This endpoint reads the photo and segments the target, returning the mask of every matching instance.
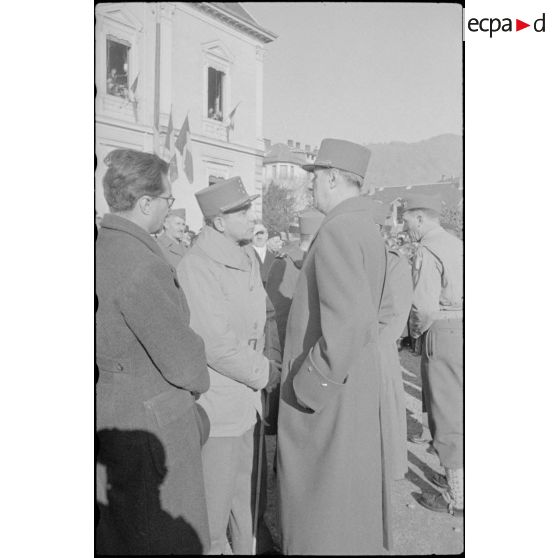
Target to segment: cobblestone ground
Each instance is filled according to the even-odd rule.
[[[425,475],[434,472],[443,472],[437,457],[427,452],[428,445],[418,445],[408,442],[408,457],[409,471],[406,479],[394,482],[392,495],[394,536],[394,547],[390,554],[401,555],[459,554],[463,552],[463,518],[458,518],[445,514],[432,512],[422,507],[416,502],[415,497],[423,492],[436,490],[435,486],[429,483]],[[407,423],[409,435],[420,432],[422,416],[420,365],[420,357],[414,354],[408,349],[403,349],[400,353],[407,403]],[[276,478],[272,467],[276,438],[267,436],[268,478],[268,505],[265,518],[275,542],[279,548],[279,537],[277,515]]]

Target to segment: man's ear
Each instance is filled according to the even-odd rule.
[[[330,189],[332,189],[336,187],[336,185],[338,177],[338,169],[334,168],[330,168],[332,169],[329,169],[329,179]]]
[[[224,231],[224,227],[223,218],[222,216],[218,216],[213,219],[213,223],[214,227],[217,231],[222,232]]]
[[[143,196],[138,200],[137,204],[143,214],[148,215],[152,214],[151,213],[151,199],[147,196]]]

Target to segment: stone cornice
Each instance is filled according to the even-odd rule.
[[[192,6],[238,30],[248,34],[256,38],[264,43],[269,43],[276,39],[278,36],[270,31],[258,26],[252,24],[220,8],[209,2],[201,2],[199,3],[191,3]]]

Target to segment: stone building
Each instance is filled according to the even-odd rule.
[[[97,160],[95,206],[101,215],[108,210],[103,194],[101,179],[106,169],[102,159],[113,149],[123,147],[158,153],[168,161],[171,155],[164,147],[171,113],[173,126],[171,141],[173,146],[187,115],[190,132],[190,142],[193,164],[193,181],[188,180],[178,156],[178,178],[173,184],[173,194],[176,198],[175,207],[186,207],[188,225],[197,230],[202,224],[202,218],[193,193],[220,179],[240,175],[250,193],[261,193],[263,181],[263,66],[265,46],[278,36],[260,26],[240,3],[135,2],[98,4],[96,8],[95,122],[96,126],[95,148]],[[261,214],[261,198],[255,201],[256,212]]]

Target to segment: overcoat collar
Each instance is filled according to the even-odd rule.
[[[329,221],[338,215],[346,213],[365,211],[371,211],[373,207],[374,202],[370,196],[357,196],[346,199],[333,208],[325,217],[322,226]]]
[[[183,248],[181,244],[177,241],[169,236],[164,232],[159,239],[164,245],[168,250],[175,254],[182,256],[183,254]]]
[[[195,245],[212,259],[223,265],[244,271],[250,271],[252,260],[246,249],[239,246],[219,232],[208,226],[204,226],[196,240]],[[256,257],[254,252],[254,258]]]
[[[319,234],[319,230],[327,223],[337,216],[346,213],[365,211],[372,211],[374,203],[375,203],[370,196],[358,196],[350,198],[343,201],[336,206],[328,213],[326,215],[317,233],[312,240],[311,247],[314,243]]]
[[[421,244],[425,244],[434,239],[442,233],[444,233],[444,229],[440,226],[437,226],[431,229],[422,236],[419,242]]]
[[[156,241],[148,232],[129,220],[118,215],[108,213],[104,216],[101,225],[101,229],[115,230],[129,234],[144,244],[153,252],[164,259],[163,253]]]

